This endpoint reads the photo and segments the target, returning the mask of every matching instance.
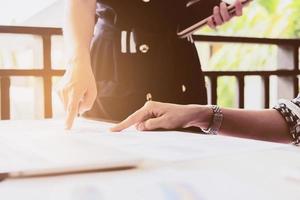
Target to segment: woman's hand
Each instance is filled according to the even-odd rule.
[[[85,112],[91,109],[96,98],[97,94],[97,89],[95,79],[88,59],[82,59],[76,59],[70,62],[67,71],[58,85],[57,91],[60,98],[64,106],[66,113],[65,129],[70,129],[76,116]]]
[[[212,115],[212,111],[208,106],[192,105],[181,105],[162,103],[157,102],[149,101],[140,109],[126,119],[122,122],[111,128],[111,131],[118,132],[123,130],[133,125],[136,125],[136,128],[140,131],[148,131],[158,129],[171,129],[193,127],[207,128],[209,124],[210,119]]]
[[[64,28],[63,29],[67,58],[70,62],[65,74],[58,86],[58,93],[60,98],[64,105],[65,110],[67,114],[65,124],[65,129],[70,129],[76,116],[83,113],[92,107],[97,95],[97,91],[95,79],[91,67],[90,50],[90,46],[93,34],[95,22],[96,0],[65,0]]]
[[[234,16],[228,12],[227,6],[225,2],[221,2],[219,7],[217,6],[214,7],[213,12],[213,16],[209,18],[208,23],[209,27],[215,30],[216,26],[219,26],[230,20],[235,16],[241,16],[242,14],[243,6],[241,2],[241,0],[236,0],[235,5],[234,3],[236,11]]]

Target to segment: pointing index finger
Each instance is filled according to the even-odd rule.
[[[70,103],[67,108],[67,115],[65,123],[65,129],[69,130],[72,127],[74,120],[78,113],[79,101],[79,100],[74,98],[70,100]]]
[[[113,132],[119,132],[123,130],[128,128],[133,125],[143,121],[146,119],[152,117],[149,114],[149,113],[144,107],[142,108],[131,115],[123,121],[118,124],[110,129]]]

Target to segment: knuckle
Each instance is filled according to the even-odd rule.
[[[89,103],[91,104],[87,104],[84,109],[87,110],[91,110],[93,106],[93,103]]]
[[[148,101],[145,103],[145,107],[148,108],[152,107],[153,103],[152,101]]]
[[[214,6],[213,12],[214,14],[218,14],[220,10],[218,6],[216,6],[215,8]]]
[[[145,108],[148,110],[152,110],[153,109],[157,106],[157,102],[153,101],[147,101],[145,104]]]

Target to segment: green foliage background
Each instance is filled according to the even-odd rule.
[[[242,17],[237,17],[229,22],[220,27],[215,31],[208,28],[200,30],[198,34],[209,35],[242,36],[248,37],[287,38],[300,38],[300,0],[254,0],[248,7],[244,9],[244,13]],[[276,69],[277,55],[277,50],[276,46],[266,45],[258,45],[228,44],[215,44],[213,47],[213,56],[210,60],[208,66],[204,66],[204,69],[209,70],[269,70]],[[229,77],[219,79],[218,95],[219,97],[218,104],[227,107],[234,107],[235,103],[235,89],[236,79]]]

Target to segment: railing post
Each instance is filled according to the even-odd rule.
[[[270,76],[263,76],[262,79],[263,79],[264,91],[264,108],[266,108],[266,109],[270,107]]]
[[[294,70],[298,70],[298,58],[298,46],[286,46],[280,45],[282,46],[278,46],[278,54],[277,56],[278,60],[277,62],[278,70],[283,69]],[[294,86],[295,81],[299,82],[298,81],[297,78],[289,77],[280,77],[279,75],[277,82],[277,99],[281,99],[282,98],[287,99],[291,99],[295,97],[295,96],[298,92],[298,86]],[[295,53],[297,50],[297,54]]]
[[[10,78],[8,77],[0,77],[1,96],[0,101],[1,99],[1,108],[0,106],[1,114],[1,120],[9,120],[10,118]]]
[[[217,93],[218,84],[217,83],[218,77],[216,76],[212,76],[211,78],[210,76],[211,86],[211,103],[212,105],[216,105],[217,103],[218,98]]]
[[[239,98],[239,108],[244,108],[245,104],[245,77],[241,75],[242,76],[238,76],[237,78],[238,82]]]
[[[293,54],[294,60],[294,70],[296,74],[300,74],[298,73],[299,71],[299,46],[294,46],[294,53],[293,51],[294,56]],[[299,79],[296,75],[294,78],[294,97],[296,97],[298,95],[299,91]]]
[[[51,66],[51,36],[49,35],[44,35],[42,36],[43,44],[43,60],[45,73],[43,78],[44,88],[44,117],[47,118],[52,118],[53,113],[52,108],[52,85]]]

